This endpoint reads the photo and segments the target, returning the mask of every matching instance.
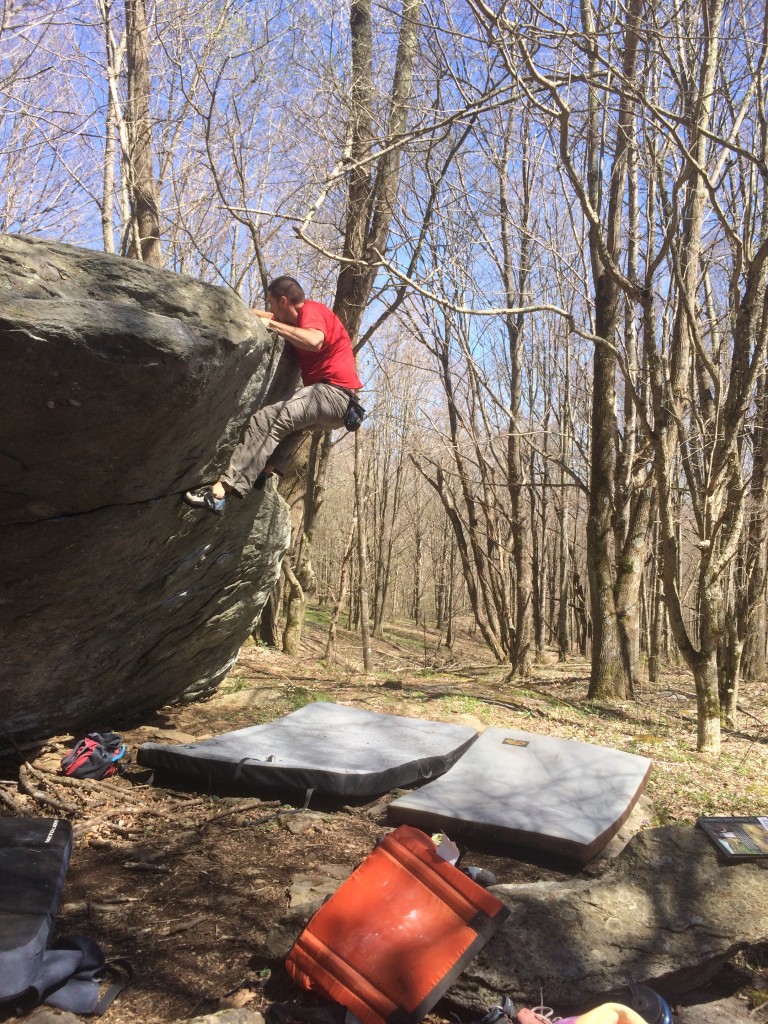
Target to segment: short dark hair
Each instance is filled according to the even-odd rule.
[[[296,279],[287,275],[283,275],[273,280],[268,286],[267,290],[275,299],[285,295],[292,304],[304,303],[305,299],[305,294],[303,289]]]

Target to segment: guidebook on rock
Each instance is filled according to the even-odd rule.
[[[762,816],[700,817],[697,822],[721,853],[730,859],[741,860],[768,858],[768,815]]]

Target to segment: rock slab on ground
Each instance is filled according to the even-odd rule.
[[[182,492],[220,474],[251,410],[293,391],[297,368],[231,291],[115,256],[29,238],[0,235],[0,544],[0,569],[3,581],[3,655],[0,682],[4,732],[26,735],[105,727],[156,708],[181,695],[209,693],[227,673],[274,583],[289,536],[289,509],[272,489],[230,503],[224,518],[190,510],[179,501]]]
[[[693,828],[672,826],[640,832],[598,877],[493,887],[492,891],[512,910],[508,921],[449,991],[449,998],[466,1007],[493,1006],[504,993],[520,1006],[538,1004],[542,991],[545,1003],[564,1015],[614,999],[627,1002],[625,971],[671,999],[705,983],[740,949],[765,941],[768,936],[768,870],[756,863],[722,863],[705,834]]]
[[[245,1008],[232,1008],[178,1022],[176,1024],[264,1024],[264,1016],[258,1011]]]
[[[760,1018],[753,1016],[746,1003],[736,997],[731,997],[722,999],[698,1002],[676,1008],[674,1016],[675,1024],[758,1024],[766,1019],[764,1015]]]
[[[48,1008],[43,1006],[35,1009],[24,1019],[29,1024],[81,1024],[81,1018],[72,1013]]]

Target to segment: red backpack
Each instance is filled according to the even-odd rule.
[[[61,761],[62,770],[65,775],[80,778],[102,779],[124,770],[119,763],[127,748],[118,734],[109,732],[104,734],[90,733],[76,743],[74,747]]]

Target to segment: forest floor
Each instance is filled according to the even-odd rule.
[[[346,875],[368,855],[386,827],[379,800],[360,806],[315,807],[289,815],[290,805],[219,792],[215,794],[150,779],[150,773],[135,764],[135,749],[145,741],[187,742],[270,720],[317,700],[447,722],[520,729],[606,745],[652,757],[655,767],[643,798],[647,824],[694,823],[698,814],[765,813],[768,803],[768,683],[744,687],[742,729],[725,733],[719,759],[695,753],[696,709],[692,678],[684,670],[667,670],[658,685],[644,684],[636,700],[616,703],[586,701],[589,665],[578,658],[561,665],[551,654],[527,680],[509,683],[464,623],[450,652],[435,633],[404,624],[391,625],[373,643],[374,673],[362,674],[359,637],[340,629],[334,666],[323,664],[327,614],[317,608],[309,611],[301,657],[290,658],[249,641],[216,695],[200,703],[166,707],[138,727],[123,732],[133,762],[123,776],[93,784],[64,779],[56,772],[62,755],[72,743],[72,736],[56,737],[25,753],[26,764],[14,764],[28,795],[13,786],[11,763],[2,763],[3,791],[21,813],[70,818],[75,829],[75,844],[57,924],[59,932],[91,934],[113,958],[124,957],[132,962],[136,978],[102,1018],[106,1024],[164,1024],[240,1004],[264,1012],[272,1002],[303,999],[280,963],[270,959],[268,937],[287,912],[291,890],[303,876]],[[492,869],[500,883],[568,877],[569,868],[471,848],[464,862]],[[755,988],[755,972],[768,975],[768,948],[752,964],[735,961],[720,979],[726,990]],[[448,1004],[440,1003],[429,1019],[434,1024],[450,1020]]]

